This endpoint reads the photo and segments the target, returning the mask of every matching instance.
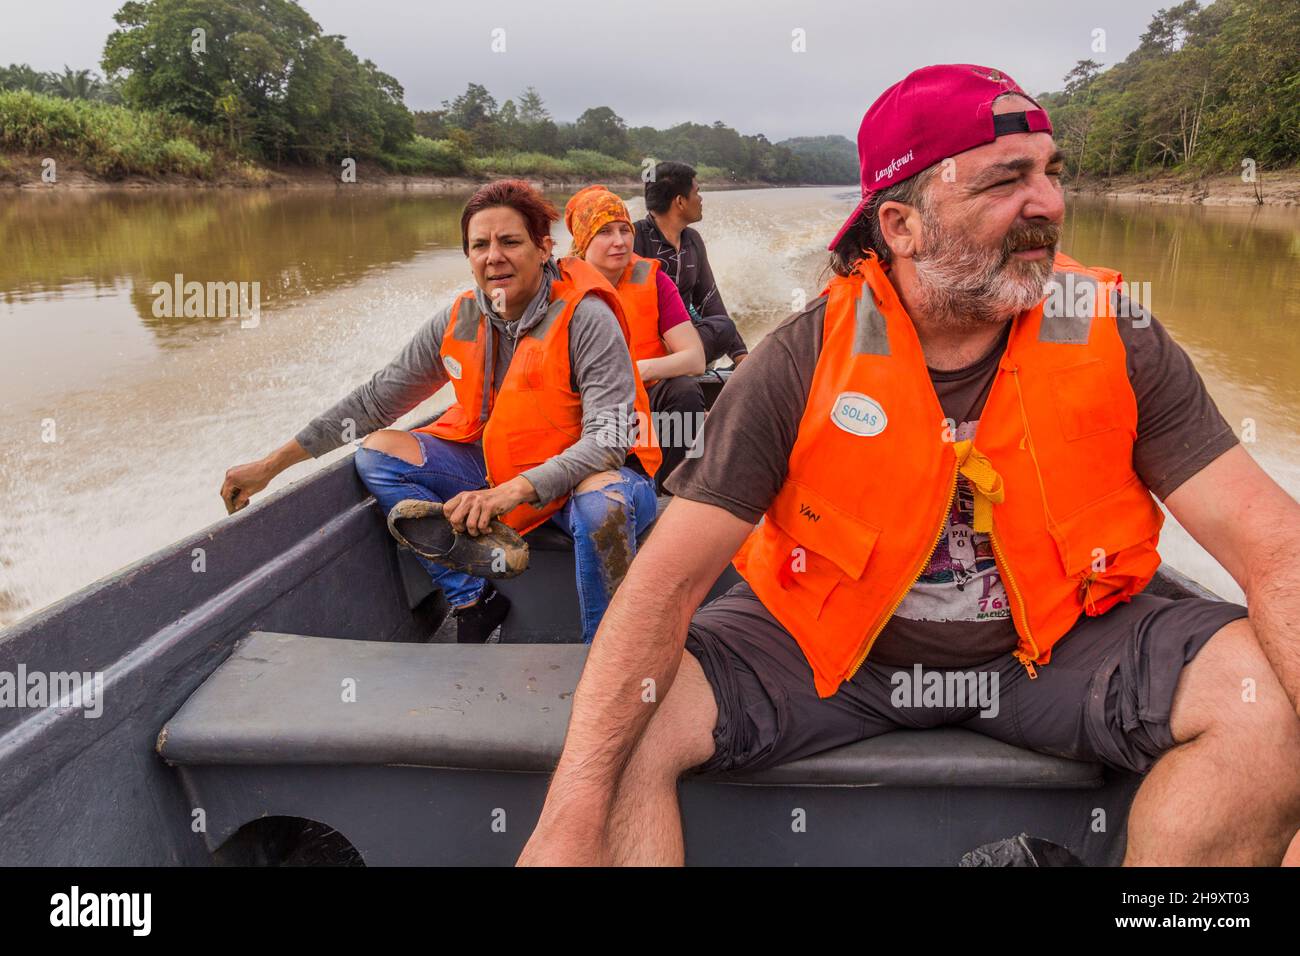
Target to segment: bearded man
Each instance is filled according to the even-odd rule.
[[[675,782],[684,771],[758,769],[899,728],[958,725],[1022,747],[1145,774],[1128,819],[1126,864],[1278,864],[1300,825],[1300,575],[1290,557],[1300,549],[1300,506],[1254,463],[1220,414],[1190,360],[1154,318],[1124,297],[1118,272],[1082,265],[1057,250],[1064,212],[1062,162],[1046,113],[1003,72],[961,63],[920,69],[886,91],[867,111],[858,136],[863,199],[831,245],[833,277],[822,296],[771,332],[733,376],[706,420],[699,458],[688,458],[667,484],[675,496],[602,621],[576,695],[565,748],[523,863],[681,863],[685,854]],[[1200,599],[1170,600],[1142,592],[1156,571],[1162,514],[1155,498],[1235,577],[1247,606]],[[918,667],[980,672],[997,691],[996,706],[895,695],[898,674]],[[690,614],[732,558],[745,583]],[[646,677],[656,682],[658,703],[642,702]]]

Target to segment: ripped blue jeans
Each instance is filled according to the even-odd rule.
[[[591,643],[614,591],[636,550],[636,538],[653,521],[656,511],[656,498],[653,481],[624,466],[618,472],[620,480],[599,489],[572,495],[550,521],[573,539],[576,564],[576,578],[584,642]],[[419,466],[374,449],[362,447],[355,452],[355,467],[385,515],[398,501],[413,498],[444,502],[462,492],[488,487],[482,450],[477,444],[451,442],[426,433],[411,432],[421,446],[424,461]],[[454,570],[416,556],[452,607],[463,607],[477,600],[485,588],[486,580]],[[620,553],[626,540],[626,553]]]

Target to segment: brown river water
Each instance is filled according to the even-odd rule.
[[[217,491],[226,467],[264,455],[392,356],[433,311],[471,283],[457,234],[462,198],[401,191],[179,191],[6,194],[0,202],[0,625],[9,624],[226,515]],[[1262,208],[1208,208],[1078,200],[1071,204],[1062,248],[1082,262],[1119,268],[1128,279],[1151,282],[1151,308],[1193,358],[1220,408],[1238,433],[1253,426],[1252,455],[1294,496],[1300,490],[1300,211]],[[750,343],[822,287],[823,246],[854,203],[851,187],[714,192],[706,194],[703,233],[723,297]],[[179,272],[186,281],[260,283],[258,319],[156,316],[154,282],[172,283]],[[1171,520],[1160,548],[1164,559],[1226,597],[1240,599],[1240,590],[1212,558]],[[349,452],[344,450],[291,469],[271,484],[272,491]],[[428,413],[432,401],[413,411],[403,423]]]

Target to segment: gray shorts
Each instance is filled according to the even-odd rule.
[[[904,668],[867,662],[828,699],[817,697],[810,668],[795,640],[773,618],[744,582],[694,614],[685,648],[697,658],[712,687],[718,707],[714,756],[697,770],[759,769],[901,728],[920,729],[954,724],[1032,750],[1144,773],[1174,744],[1169,724],[1174,693],[1182,669],[1220,628],[1248,613],[1241,605],[1198,599],[1177,600],[1141,594],[1097,617],[1083,616],[1054,647],[1050,664],[1038,666],[1035,680],[1011,654],[968,668]]]

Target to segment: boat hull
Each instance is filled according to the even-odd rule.
[[[96,673],[103,676],[102,713],[92,719],[80,708],[0,708],[0,865],[202,865],[212,862],[212,832],[196,832],[194,795],[155,751],[159,732],[251,632],[263,631],[367,642],[408,643],[445,639],[446,604],[414,560],[399,554],[387,532],[384,517],[357,477],[350,456],[0,632],[0,671]],[[748,808],[793,799],[749,792],[732,783],[692,781],[684,785],[683,798],[708,825],[691,823],[691,855],[712,861],[759,862],[767,851],[728,833],[748,827]],[[477,862],[508,861],[541,802],[545,770],[510,776],[519,808],[511,834]],[[949,842],[932,841],[934,854],[948,854],[979,830],[963,830],[941,785],[920,796],[899,791],[900,806],[923,806]],[[468,766],[433,780],[393,766],[366,769],[416,801],[419,786],[455,792],[490,772]],[[834,838],[811,838],[772,853],[788,862],[833,862],[841,858]],[[535,576],[530,599],[539,606],[552,601],[565,576],[554,570],[572,558],[557,550],[546,557],[553,574]],[[1164,567],[1149,590],[1175,598],[1214,595]],[[871,853],[891,863],[931,857],[908,857],[890,834],[880,834]],[[841,793],[817,794],[832,812],[850,815]],[[895,797],[868,793],[888,821]],[[436,858],[451,862],[470,851],[448,844]],[[559,616],[545,630],[566,640],[564,617]],[[522,625],[514,636],[525,641],[546,639]],[[402,856],[374,851],[376,861],[398,861]],[[527,587],[527,573],[510,584]]]

